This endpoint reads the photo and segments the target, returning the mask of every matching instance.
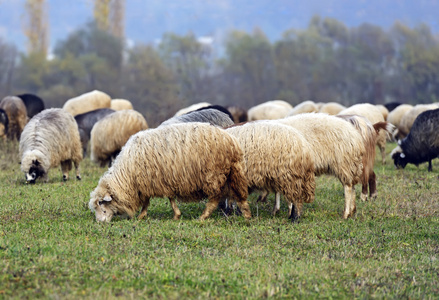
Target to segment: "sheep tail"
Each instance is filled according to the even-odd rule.
[[[248,184],[241,163],[235,162],[236,163],[232,163],[230,170],[229,181],[229,185],[231,190],[235,194],[235,198],[237,202],[246,201],[248,196]]]
[[[373,125],[373,126],[377,134],[378,134],[380,130],[384,130],[388,132],[390,134],[394,133],[392,132],[397,128],[394,125],[388,122],[378,122],[374,124]]]

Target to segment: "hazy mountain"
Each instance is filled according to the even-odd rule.
[[[437,12],[439,11],[439,1],[423,0],[414,1],[376,0],[309,0],[305,1],[289,0],[173,0],[126,0],[126,37],[133,42],[152,43],[161,38],[164,32],[173,32],[179,34],[185,34],[190,31],[199,36],[211,36],[222,37],[229,29],[237,29],[250,31],[256,27],[261,28],[271,40],[279,39],[284,31],[291,28],[305,28],[313,14],[337,19],[351,27],[367,22],[388,28],[398,20],[410,26],[415,26],[422,22],[428,25],[435,32],[439,31]],[[93,0],[77,0],[73,1],[57,0],[48,0],[50,27],[50,40],[52,47],[58,41],[66,38],[69,33],[92,19]],[[24,0],[0,0],[0,36],[7,41],[16,44],[20,49],[24,49],[25,38],[22,32],[22,22],[24,11]]]

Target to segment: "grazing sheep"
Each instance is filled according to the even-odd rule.
[[[334,102],[329,102],[325,104],[321,106],[321,107],[319,110],[320,113],[325,113],[331,115],[336,115],[341,111],[345,109],[346,107],[338,103]]]
[[[413,106],[408,104],[401,104],[391,111],[390,110],[389,114],[387,118],[387,121],[394,125],[397,129],[399,126],[402,118],[406,112],[407,112],[414,107]],[[393,136],[394,140],[398,140],[398,129],[394,132]]]
[[[140,131],[148,128],[148,124],[144,118],[139,112],[132,110],[123,110],[121,111],[117,111],[104,117],[95,123],[91,131],[91,136],[90,140],[91,146],[91,161],[98,163],[102,167],[108,164],[110,166],[115,157],[118,155],[121,149],[132,135]]]
[[[229,111],[232,114],[234,123],[239,123],[246,122],[248,119],[247,111],[244,108],[236,106],[229,106],[227,107],[226,107]]]
[[[6,112],[9,123],[8,126],[7,137],[12,140],[14,139],[19,140],[22,132],[28,120],[26,107],[21,99],[17,97],[13,96],[7,96],[0,101],[0,108]]]
[[[8,127],[9,121],[7,114],[3,109],[0,109],[0,138],[3,138],[3,140],[6,140],[7,135],[8,131]]]
[[[439,107],[435,104],[420,104],[416,105],[405,113],[401,119],[401,120],[398,126],[398,138],[401,139],[407,136],[415,120],[421,113],[426,111],[429,110],[433,110],[438,108]]]
[[[290,213],[294,222],[301,216],[303,202],[308,203],[314,201],[315,182],[314,164],[311,155],[310,145],[298,130],[288,126],[271,122],[253,122],[240,126],[229,127],[226,131],[237,138],[244,152],[245,168],[245,173],[250,191],[254,189],[259,189],[283,194],[293,209]]]
[[[314,113],[310,114],[302,114],[282,119],[276,122],[291,126],[299,130],[307,140],[311,146],[311,155],[314,162],[315,171],[316,175],[327,174],[336,176],[340,181],[344,187],[345,195],[345,207],[343,215],[345,219],[354,214],[356,210],[354,185],[360,182],[363,170],[362,160],[366,150],[361,136],[357,130],[349,123],[337,117],[319,113]]]
[[[200,102],[181,109],[180,110],[176,112],[174,116],[179,116],[187,113],[198,109],[203,107],[210,106],[211,104],[207,102]]]
[[[390,154],[397,168],[403,167],[404,169],[408,162],[414,164],[417,166],[424,162],[428,162],[428,171],[432,171],[432,160],[439,156],[439,109],[432,110],[428,110],[420,114],[416,119],[409,133]]]
[[[97,90],[96,90],[80,95],[74,98],[72,98],[65,102],[63,109],[75,116],[83,113],[101,108],[110,108],[111,104],[111,97],[105,93]]]
[[[120,110],[133,109],[133,105],[132,104],[129,100],[123,99],[112,99],[111,102],[110,108],[116,111]]]
[[[388,111],[389,113],[393,111],[396,107],[400,106],[403,103],[397,102],[388,102],[390,103],[385,103],[384,105]]]
[[[273,100],[257,105],[253,107],[248,110],[248,121],[265,120],[271,120],[284,118],[288,113],[291,109],[285,104],[282,104],[282,102],[275,102],[278,101],[283,101],[281,100]]]
[[[193,111],[183,115],[173,117],[163,122],[159,127],[165,126],[178,123],[199,122],[204,123],[208,123],[215,126],[223,127],[227,127],[233,125],[234,123],[230,115],[227,114],[221,110],[213,107],[217,106],[207,106],[209,107],[204,107],[198,110]]]
[[[82,150],[77,125],[74,119],[70,114],[59,108],[53,108],[44,110],[33,117],[25,127],[21,136],[19,147],[19,154],[21,158],[21,170],[25,173],[27,182],[34,183],[37,178],[41,177],[46,183],[48,180],[48,172],[50,168],[61,165],[63,176],[63,180],[67,180],[73,163],[75,167],[77,180],[81,179],[79,165],[82,159]]]
[[[273,104],[283,106],[287,109],[291,110],[292,108],[293,110],[293,106],[291,104],[284,100],[272,100],[264,102],[268,104]]]
[[[115,112],[115,110],[108,108],[103,108],[80,114],[74,117],[78,125],[79,135],[80,133],[80,138],[83,150],[83,156],[85,157],[86,152],[89,140],[90,140],[90,134],[93,127],[95,123],[104,117],[110,114]]]
[[[384,118],[384,120],[388,120],[387,119],[389,113],[388,109],[383,105],[380,104],[376,105],[375,105],[381,112]]]
[[[363,157],[363,160],[362,186],[361,200],[366,201],[368,196],[368,187],[369,189],[369,197],[372,199],[377,196],[376,181],[376,175],[373,169],[375,160],[376,141],[379,137],[379,130],[385,130],[391,134],[395,128],[392,124],[385,122],[379,122],[372,125],[365,117],[354,115],[339,115],[339,117],[351,123],[358,131],[361,135],[366,149],[366,153]]]
[[[369,120],[373,124],[380,122],[385,122],[384,118],[380,110],[374,105],[367,103],[363,103],[359,104],[356,104],[338,113],[338,115],[357,115],[362,116]],[[386,153],[385,151],[387,138],[388,136],[386,131],[380,131],[376,142],[380,150],[382,159],[382,164],[386,164]]]
[[[27,114],[29,118],[29,119],[40,112],[45,109],[44,101],[39,97],[33,94],[19,94],[21,95],[17,95],[23,102],[25,105],[27,110]]]
[[[307,113],[318,112],[319,110],[318,106],[312,101],[310,100],[302,102],[301,103],[297,105],[291,110],[289,112],[287,116],[292,116],[304,113]]]
[[[146,216],[151,197],[168,197],[174,212],[174,219],[180,219],[181,213],[175,202],[176,199],[184,202],[199,201],[204,198],[209,199],[205,209],[199,219],[204,220],[215,210],[221,197],[230,196],[236,200],[245,218],[250,219],[251,215],[247,199],[247,182],[243,170],[244,166],[243,153],[236,139],[221,129],[204,123],[181,123],[143,131],[138,133],[131,137],[124,147],[112,166],[101,178],[96,189],[92,192],[89,204],[90,210],[95,212],[97,221],[110,221],[114,215],[120,214],[132,217],[138,209],[142,207],[139,220]]]

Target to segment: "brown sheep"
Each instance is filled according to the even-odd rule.
[[[15,96],[7,96],[0,101],[0,109],[2,109],[6,112],[8,120],[9,121],[7,135],[8,139],[14,140],[19,140],[22,132],[28,120],[27,112],[26,107],[23,101],[19,98]]]

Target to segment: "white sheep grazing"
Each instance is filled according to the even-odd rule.
[[[199,219],[204,220],[215,210],[221,197],[230,197],[236,200],[245,218],[251,218],[251,214],[247,199],[247,181],[244,174],[243,152],[236,139],[221,129],[204,123],[180,123],[140,132],[131,137],[124,147],[112,166],[101,178],[96,188],[91,194],[89,205],[90,209],[95,212],[97,221],[110,221],[115,214],[127,215],[131,217],[142,207],[139,220],[146,216],[151,197],[168,197],[174,212],[174,219],[180,219],[181,213],[175,202],[176,199],[183,202],[194,201],[201,201],[204,197],[209,199],[205,209]]]
[[[115,157],[117,156],[121,149],[132,135],[140,131],[148,128],[148,124],[142,115],[138,112],[134,110],[121,110],[108,115],[96,122],[93,127],[90,134],[91,154],[91,160],[96,163],[100,163],[101,168],[107,164],[110,166]]]
[[[245,173],[250,191],[254,189],[274,192],[283,194],[289,205],[293,204],[293,210],[289,212],[293,221],[296,221],[301,215],[303,202],[308,203],[314,201],[315,185],[315,181],[314,164],[311,155],[310,145],[302,134],[297,130],[290,126],[279,124],[272,122],[253,122],[240,126],[234,126],[227,129],[226,132],[237,138],[244,152],[245,166]]]
[[[189,112],[194,111],[198,109],[203,107],[210,106],[211,104],[207,102],[202,102],[194,104],[193,104],[187,107],[183,108],[176,112],[174,116],[180,116]]]
[[[123,99],[112,99],[111,101],[110,108],[117,111],[122,110],[131,109],[131,110],[133,109],[133,105],[132,104],[129,100]]]
[[[355,185],[360,182],[363,169],[362,159],[366,150],[361,136],[357,130],[349,123],[337,117],[319,113],[311,113],[309,114],[302,114],[286,118],[276,121],[277,122],[291,126],[299,130],[307,140],[311,146],[311,154],[314,164],[316,175],[326,174],[336,176],[340,181],[344,187],[345,197],[345,207],[343,215],[345,219],[354,214],[356,210],[355,199]]]
[[[63,109],[65,110],[74,116],[90,111],[95,110],[101,108],[110,108],[111,104],[111,97],[105,93],[97,90],[89,92],[70,99],[65,102]]]
[[[307,100],[307,101],[302,102],[294,107],[293,109],[289,111],[287,116],[292,116],[304,113],[307,113],[318,112],[319,110],[318,106],[312,101],[311,100]]]
[[[254,106],[248,110],[247,115],[248,113],[248,121],[265,120],[271,120],[284,118],[288,113],[291,110],[292,106],[282,100],[273,100]]]
[[[329,102],[325,104],[319,109],[320,114],[321,113],[325,113],[331,115],[336,115],[341,111],[345,109],[346,107],[336,102]]]
[[[338,113],[337,115],[357,115],[365,117],[372,124],[385,121],[383,115],[379,109],[374,105],[367,103],[359,103],[361,104],[356,104]],[[382,163],[385,164],[386,162],[386,143],[388,136],[387,131],[382,130],[378,133],[378,137],[376,142],[380,150],[381,155],[382,159]]]
[[[409,111],[413,106],[409,104],[401,104],[388,113],[387,121],[394,125],[397,129],[395,132],[394,130],[393,139],[397,140],[398,133],[398,128],[401,122],[401,120],[405,113]]]
[[[21,170],[25,173],[27,181],[33,183],[38,177],[42,177],[44,181],[48,182],[48,169],[61,165],[63,176],[63,180],[67,180],[73,163],[75,167],[77,179],[81,179],[80,174],[79,165],[82,160],[82,146],[80,140],[77,124],[72,115],[59,108],[53,108],[44,110],[33,117],[25,127],[20,138],[19,149],[19,154],[21,158]]]
[[[402,117],[400,122],[398,126],[398,138],[401,139],[407,136],[410,131],[413,124],[416,118],[422,113],[429,110],[433,110],[438,108],[438,104],[418,104],[413,107],[405,113]]]

